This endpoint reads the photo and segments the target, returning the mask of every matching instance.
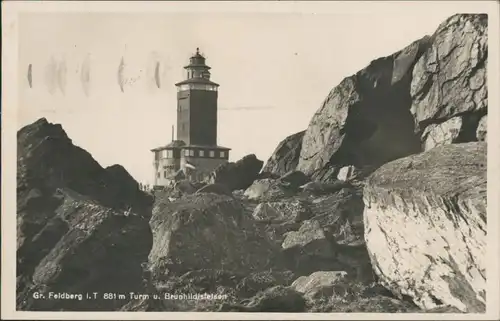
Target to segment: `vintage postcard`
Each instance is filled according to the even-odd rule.
[[[2,3],[2,319],[113,319],[258,320],[365,319],[497,320],[500,316],[498,271],[499,155],[499,3],[494,1],[254,1],[110,2],[8,1]]]

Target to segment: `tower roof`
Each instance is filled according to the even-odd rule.
[[[196,48],[196,53],[191,56],[189,65],[183,67],[186,69],[189,68],[196,68],[211,69],[210,67],[205,64],[205,62],[206,58],[200,53],[199,48]]]
[[[211,81],[211,80],[203,78],[190,78],[192,79],[187,79],[182,81],[175,84],[175,86],[177,86],[185,84],[204,84],[218,86],[220,85],[216,83]]]

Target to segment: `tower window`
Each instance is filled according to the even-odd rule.
[[[173,151],[171,150],[167,150],[167,158],[173,158]]]
[[[189,156],[194,156],[195,155],[194,150],[190,150],[189,152]]]
[[[215,158],[215,151],[209,151],[209,156],[213,158],[214,156]]]
[[[225,157],[225,152],[223,151],[220,152],[220,157],[223,158]]]
[[[185,156],[189,156],[190,155],[190,151],[186,149],[185,151],[184,149],[184,154]]]
[[[205,155],[204,150],[199,150],[199,155],[200,157],[204,157]]]

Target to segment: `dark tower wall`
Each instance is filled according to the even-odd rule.
[[[182,140],[189,145],[209,145],[213,146],[217,145],[217,91],[194,90],[178,91],[178,112],[177,139]]]
[[[190,91],[181,91],[176,95],[178,96],[177,117],[177,140],[183,141],[187,144],[190,144]]]

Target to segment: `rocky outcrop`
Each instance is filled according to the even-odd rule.
[[[298,292],[303,294],[306,299],[312,300],[322,295],[325,296],[331,296],[333,293],[333,286],[340,280],[347,276],[347,273],[343,271],[319,271],[315,272],[308,276],[302,276],[297,279],[292,283],[291,287]]]
[[[150,223],[153,235],[153,246],[149,256],[150,267],[160,277],[169,274],[181,274],[192,270],[207,269],[218,269],[242,273],[250,272],[265,268],[276,262],[272,262],[274,255],[277,251],[265,234],[259,230],[252,219],[244,213],[244,209],[238,201],[228,196],[209,193],[203,193],[186,196],[174,202],[166,204],[161,212],[155,214],[151,219]]]
[[[313,116],[306,131],[290,136],[280,144],[264,169],[268,171],[299,170],[315,180],[327,181],[337,179],[341,167],[352,166],[359,169],[379,167],[386,162],[420,152],[444,144],[468,142],[478,140],[476,132],[481,119],[487,112],[487,92],[486,75],[487,53],[487,14],[457,14],[444,21],[432,36],[426,36],[392,55],[374,60],[365,68],[341,81],[328,95],[320,108]],[[279,164],[292,164],[287,167]]]
[[[410,296],[418,306],[427,310],[443,304],[453,306],[464,312],[484,312],[486,296],[486,246],[487,242],[486,227],[486,144],[477,142],[440,146],[423,153],[391,162],[383,166],[371,175],[364,190],[365,211],[364,216],[365,238],[374,270],[383,284],[396,294]]]
[[[413,70],[413,78],[410,90],[412,101],[411,109],[418,131],[424,132],[429,125],[439,125],[448,121],[448,125],[439,126],[443,136],[454,137],[457,143],[476,140],[476,128],[481,117],[487,113],[488,102],[486,72],[488,47],[487,34],[487,14],[464,14],[453,16],[441,24],[433,35],[431,45],[417,62]],[[450,124],[451,119],[455,119]]]
[[[298,164],[300,154],[302,146],[302,141],[305,131],[302,131],[286,137],[282,142],[280,142],[270,158],[268,160],[266,164],[263,169],[263,172],[268,172],[275,173],[279,175],[283,175],[290,171],[295,170]]]
[[[369,66],[352,76],[346,78],[332,90],[312,119],[304,135],[299,163],[297,169],[317,179],[325,180],[331,177],[337,177],[338,170],[345,165],[352,165],[359,167],[376,164],[380,165],[388,161],[421,151],[419,138],[414,133],[413,119],[410,113],[411,99],[409,90],[412,79],[413,66],[430,44],[430,37],[424,37],[402,50],[390,56],[374,60]]]
[[[271,201],[276,200],[290,196],[295,194],[295,190],[279,180],[269,179],[261,179],[253,182],[253,184],[246,189],[243,195],[248,199],[252,200],[267,201]]]
[[[84,150],[73,144],[60,125],[50,124],[43,118],[18,131],[17,194],[17,306],[18,310],[113,310],[124,304],[124,300],[110,300],[103,297],[104,293],[143,291],[141,263],[145,262],[152,243],[152,237],[148,224],[151,213],[152,198],[139,190],[137,182],[120,166],[116,165],[104,169]],[[50,292],[77,294],[99,292],[99,297],[93,300],[59,299],[49,296]],[[33,298],[34,293],[45,295],[44,299]]]
[[[216,168],[211,174],[209,182],[212,183],[216,183],[225,185],[232,191],[242,189],[247,189],[257,177],[263,165],[263,161],[259,160],[254,154],[251,154],[246,156],[234,163],[231,162],[223,164]]]

